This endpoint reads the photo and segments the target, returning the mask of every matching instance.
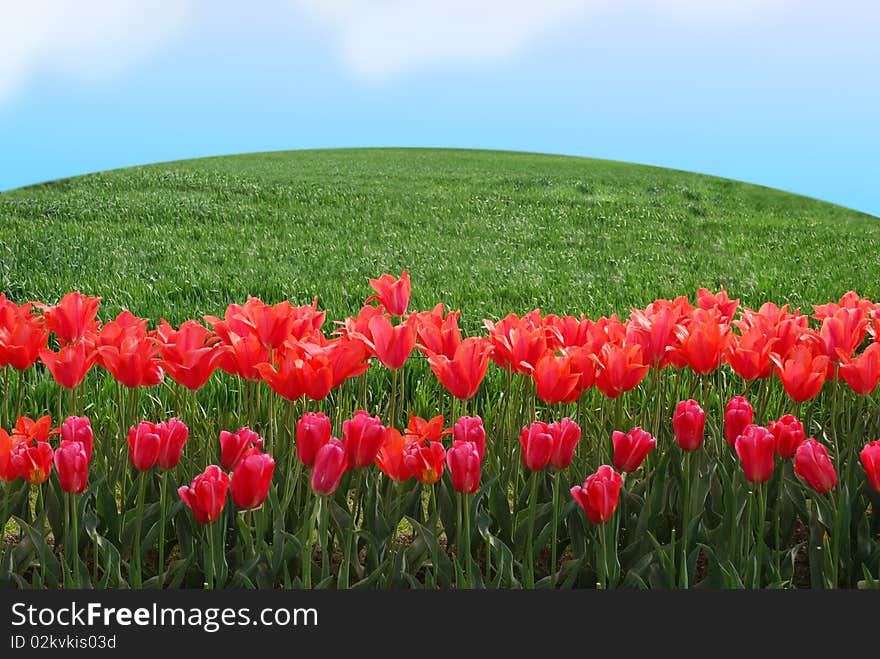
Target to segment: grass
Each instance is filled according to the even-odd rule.
[[[643,305],[655,298],[691,294],[700,286],[723,286],[752,306],[769,299],[806,308],[854,289],[866,296],[880,296],[875,257],[880,247],[880,223],[875,217],[788,193],[701,175],[602,160],[502,152],[416,149],[365,149],[265,153],[166,163],[66,179],[0,194],[0,290],[18,302],[28,299],[54,301],[71,288],[103,297],[103,318],[127,307],[139,315],[176,322],[223,310],[227,304],[255,294],[270,302],[286,298],[305,303],[316,295],[331,319],[354,313],[368,293],[367,277],[408,267],[414,281],[413,307],[430,308],[438,299],[463,310],[462,324],[468,332],[479,331],[482,319],[540,307],[546,312],[584,312],[593,317]]]

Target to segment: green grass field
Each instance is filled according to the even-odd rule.
[[[478,332],[482,319],[539,307],[550,313],[584,312],[593,317],[643,305],[659,296],[692,295],[698,286],[723,286],[752,306],[769,299],[808,308],[854,289],[866,296],[880,296],[875,257],[880,247],[880,220],[848,209],[770,189],[690,173],[591,159],[501,152],[413,149],[365,149],[265,153],[158,164],[68,179],[0,194],[0,289],[16,301],[35,299],[53,302],[72,288],[103,297],[102,318],[128,307],[139,315],[176,322],[206,313],[220,314],[227,304],[255,294],[267,301],[310,301],[315,294],[331,319],[355,312],[369,292],[367,277],[408,268],[413,278],[413,308],[429,308],[440,300],[462,311],[465,331]]]

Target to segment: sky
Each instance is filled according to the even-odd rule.
[[[867,0],[265,0],[0,0],[0,190],[77,174],[167,160],[256,151],[365,146],[467,147],[568,154],[642,163],[711,174],[779,188],[880,215],[880,1]]]

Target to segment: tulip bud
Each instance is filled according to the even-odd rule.
[[[160,442],[159,454],[157,460],[157,465],[160,469],[167,470],[172,469],[178,465],[183,447],[189,438],[189,429],[184,422],[176,418],[172,418],[167,421],[157,425]]]
[[[746,479],[755,484],[766,482],[772,475],[774,467],[775,447],[776,442],[772,433],[765,428],[751,423],[744,429],[742,434],[735,440],[735,449],[741,461]]]
[[[263,444],[263,439],[255,432],[246,427],[243,427],[234,433],[226,431],[221,431],[219,435],[219,440],[221,447],[221,466],[228,471],[234,471],[243,457],[249,452],[254,449],[259,449]]]
[[[192,511],[197,522],[201,524],[207,524],[216,520],[220,515],[225,505],[230,477],[216,465],[209,465],[202,474],[197,475],[188,486],[182,486],[177,490],[181,499]]]
[[[808,438],[796,449],[794,461],[794,471],[801,479],[805,480],[810,487],[820,494],[826,493],[835,487],[837,480],[837,474],[824,446],[813,438]]]
[[[352,419],[343,422],[343,445],[345,450],[347,463],[346,470],[361,467],[368,467],[374,460],[385,439],[387,430],[382,424],[378,416],[371,417],[365,410],[358,410]]]
[[[601,524],[611,519],[616,509],[623,478],[608,465],[601,465],[597,472],[587,477],[582,486],[571,487],[571,493],[576,502],[583,508],[589,521],[596,525]]]
[[[555,447],[553,438],[548,424],[536,420],[527,428],[522,429],[520,440],[523,462],[527,468],[533,471],[539,471],[545,469],[550,460]]]
[[[314,466],[315,458],[318,450],[330,441],[331,433],[331,423],[329,418],[322,413],[306,412],[298,422],[296,428],[296,446],[297,456],[304,466],[309,467]]]
[[[747,399],[741,396],[734,396],[727,404],[725,409],[724,424],[724,436],[727,443],[733,446],[737,438],[747,426],[753,422],[754,416],[754,411]]]
[[[275,461],[269,454],[252,451],[242,458],[232,474],[230,489],[233,500],[237,507],[250,509],[257,508],[263,504],[271,484],[275,466]]]
[[[156,463],[160,449],[160,438],[157,426],[150,422],[143,421],[139,423],[137,427],[131,427],[128,434],[129,456],[132,466],[141,471],[150,470]]]
[[[337,438],[332,438],[329,442],[320,448],[316,454],[314,466],[310,480],[311,489],[317,494],[328,496],[334,494],[338,487],[346,466],[346,457],[343,444]]]
[[[704,437],[704,428],[706,416],[704,411],[694,399],[678,402],[673,418],[673,427],[675,436],[679,445],[683,450],[692,451],[698,450],[702,445]]]
[[[639,468],[648,454],[656,446],[656,441],[652,435],[639,427],[635,427],[625,434],[620,431],[614,431],[611,436],[614,449],[613,466],[621,472],[630,473]]]
[[[548,428],[553,439],[553,450],[549,462],[550,466],[556,469],[563,469],[568,467],[572,460],[575,449],[582,436],[582,431],[579,425],[569,418],[565,417],[559,422],[555,422],[549,425]]]
[[[474,494],[478,489],[480,484],[481,470],[481,458],[478,446],[474,442],[456,440],[453,445],[446,453],[446,462],[449,469],[453,487],[455,491],[465,494]]]
[[[73,494],[80,494],[86,489],[88,480],[89,459],[85,446],[82,442],[73,440],[62,440],[60,447],[54,451],[54,462],[58,476],[60,486],[63,491]]]
[[[458,419],[453,428],[453,436],[455,442],[472,442],[476,445],[481,462],[485,454],[486,442],[486,435],[484,425],[480,416],[468,417],[470,416],[463,416]]]
[[[880,440],[874,440],[864,446],[860,453],[860,460],[865,470],[868,482],[875,490],[880,491]]]
[[[775,439],[775,449],[777,454],[785,460],[793,457],[798,446],[805,440],[806,436],[803,425],[794,415],[786,414],[777,421],[773,421],[768,425],[768,429],[773,435]]]
[[[93,448],[93,432],[89,418],[85,416],[80,417],[70,416],[65,419],[60,428],[62,441],[77,441],[82,443],[87,455],[87,460],[90,460]]]

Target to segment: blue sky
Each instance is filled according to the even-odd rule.
[[[247,3],[200,0],[0,0],[0,189],[99,170],[166,160],[252,151],[349,146],[437,146],[509,149],[581,155],[644,163],[714,174],[793,191],[880,215],[880,3],[873,0],[523,0],[253,0]]]

